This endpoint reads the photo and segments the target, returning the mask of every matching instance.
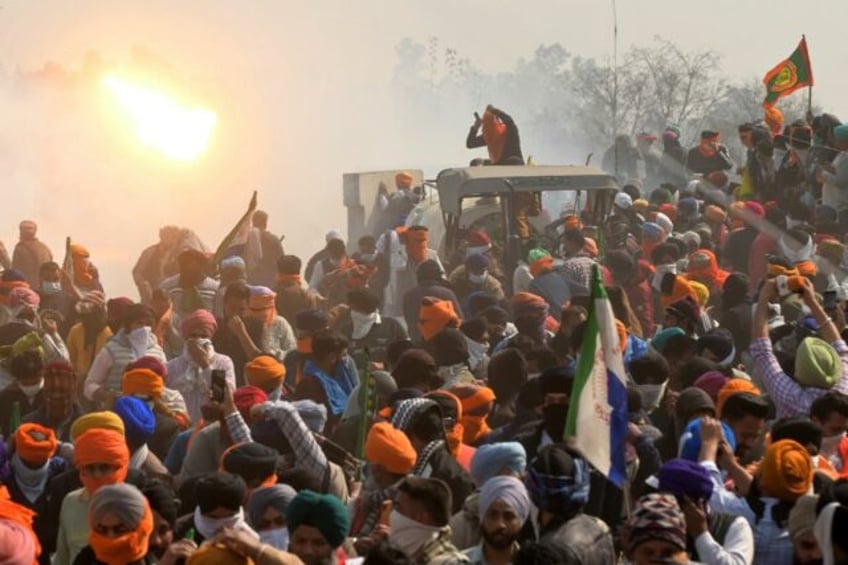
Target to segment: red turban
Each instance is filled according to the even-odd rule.
[[[181,331],[183,338],[187,339],[200,330],[204,330],[211,337],[217,330],[217,322],[213,314],[206,310],[195,310],[192,314],[187,316],[182,320]]]

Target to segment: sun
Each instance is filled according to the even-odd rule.
[[[196,107],[185,107],[163,92],[110,75],[102,78],[102,85],[111,92],[132,123],[135,133],[143,145],[152,149],[171,159],[182,161],[191,161],[197,158],[208,146],[217,121],[217,115],[209,109]]]

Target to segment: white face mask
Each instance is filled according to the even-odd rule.
[[[193,519],[197,531],[206,539],[212,539],[221,531],[225,529],[243,529],[245,526],[243,509],[240,508],[238,512],[234,515],[226,518],[214,518],[208,517],[202,514],[199,507],[196,507]]]
[[[821,452],[827,455],[833,454],[837,452],[840,442],[846,437],[846,433],[844,432],[839,434],[828,436],[823,436],[821,444]]]
[[[484,283],[487,279],[488,275],[488,271],[484,270],[481,274],[478,275],[469,273],[468,277],[470,281],[476,284],[480,284]]]
[[[352,336],[353,339],[361,339],[366,337],[375,323],[379,323],[380,319],[379,312],[375,311],[369,314],[363,313],[355,310],[351,310],[350,313],[353,327]]]
[[[30,385],[25,385],[18,383],[18,386],[20,389],[28,399],[32,399],[42,390],[44,382],[42,378],[36,384]]]
[[[259,536],[260,542],[281,551],[285,551],[288,549],[289,541],[289,533],[287,527],[270,529],[259,532]]]
[[[391,532],[388,539],[391,544],[400,549],[408,556],[412,557],[426,544],[434,539],[440,532],[441,528],[424,525],[401,514],[396,510],[392,510],[390,517],[390,524]]]
[[[205,352],[207,361],[210,361],[214,355],[214,350],[211,339],[205,338],[191,338],[186,341],[186,352],[188,352],[188,345],[192,343],[198,346],[201,350]]]
[[[62,291],[61,283],[57,282],[43,281],[41,289],[44,294],[56,294]]]
[[[148,326],[144,326],[130,331],[127,337],[131,348],[137,359],[138,358],[144,356],[146,354],[152,333],[152,329]]]
[[[658,408],[664,394],[668,381],[658,385],[654,384],[635,385],[641,393],[643,410],[647,413],[652,412]]]

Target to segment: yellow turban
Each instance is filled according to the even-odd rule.
[[[75,420],[71,428],[71,436],[72,440],[93,429],[104,429],[116,431],[125,436],[125,431],[123,422],[119,416],[113,412],[109,411],[87,413]]]

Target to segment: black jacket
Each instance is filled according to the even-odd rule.
[[[451,491],[452,497],[452,513],[456,513],[461,510],[467,497],[474,492],[475,486],[469,474],[463,469],[446,448],[439,448],[429,457],[429,464],[432,469],[430,477],[440,479],[448,485]]]
[[[523,164],[524,160],[521,148],[520,138],[517,126],[511,116],[500,110],[492,107],[490,110],[506,127],[506,137],[500,161],[492,163],[492,165],[502,165],[511,160],[518,160]],[[467,149],[472,149],[486,146],[486,142],[483,138],[482,134],[478,134],[478,127],[472,126],[467,137],[466,143]]]
[[[694,173],[699,173],[705,175],[718,171],[728,170],[733,168],[733,162],[730,158],[726,147],[721,145],[716,153],[711,156],[704,155],[697,146],[689,150],[687,161],[687,168]]]

